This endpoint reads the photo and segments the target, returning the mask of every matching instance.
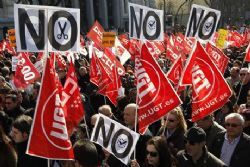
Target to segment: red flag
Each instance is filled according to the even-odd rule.
[[[143,133],[145,127],[154,122],[158,120],[168,112],[176,107],[181,104],[181,101],[171,85],[166,77],[157,63],[150,54],[146,46],[143,44],[141,51],[141,57],[136,57],[135,62],[135,74],[137,82],[137,88],[138,92],[137,97],[138,107],[139,105],[138,114],[138,119],[139,133]]]
[[[165,49],[162,43],[154,41],[146,41],[146,43],[145,43],[150,53],[154,58],[158,58],[159,57],[161,53],[165,51]]]
[[[195,48],[187,61],[186,67],[184,69],[183,74],[180,82],[184,85],[192,85],[192,121],[194,122],[206,116],[215,111],[224,105],[228,100],[231,95],[231,90],[221,73],[206,53],[203,48],[198,41]]]
[[[213,45],[209,42],[206,45],[206,51],[210,57],[210,58],[215,64],[221,72],[223,75],[227,67],[229,60],[229,59],[220,49]]]
[[[65,116],[68,133],[69,134],[71,135],[73,131],[77,126],[82,119],[84,114],[84,110],[78,84],[77,83],[77,79],[75,71],[74,65],[71,60],[70,64],[66,78],[65,85],[64,83],[64,88],[62,94],[62,106],[65,107],[66,107],[66,111]]]
[[[43,76],[41,88],[37,106],[36,107],[35,115],[32,126],[28,145],[27,150],[28,154],[45,158],[56,159],[74,159],[74,156],[72,147],[67,130],[66,123],[64,115],[65,112],[62,107],[60,97],[60,93],[57,87],[57,82],[55,76],[55,70],[52,65],[49,58],[47,58],[45,69]]]
[[[124,34],[119,35],[119,37],[118,37],[120,41],[123,46],[124,47],[128,50],[129,50],[130,44],[130,42],[128,38],[128,34],[126,33]]]
[[[250,41],[246,50],[245,60],[246,62],[250,62]]]
[[[96,61],[97,57],[94,51],[92,54],[92,56],[90,66],[90,81],[97,86],[98,86],[99,74],[97,74],[101,72],[100,71],[99,66],[97,66],[97,62]]]
[[[87,37],[93,41],[94,42],[100,47],[102,46],[102,37],[104,30],[103,28],[98,21],[95,21],[95,22],[90,31],[88,32]]]
[[[23,89],[27,87],[28,85],[32,83],[40,77],[40,74],[30,60],[27,55],[27,54],[22,52],[18,54],[18,62],[16,68],[16,70],[14,78],[14,83],[16,87],[16,88]]]
[[[237,31],[230,31],[228,35],[228,39],[229,45],[237,47],[241,47],[242,43],[243,45],[244,39]]]

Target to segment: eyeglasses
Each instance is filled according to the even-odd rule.
[[[146,151],[147,155],[150,155],[152,157],[157,157],[158,155],[158,153],[156,152],[151,152],[147,150]]]
[[[228,127],[233,127],[234,128],[240,126],[239,124],[231,123],[225,123],[225,126]]]
[[[195,146],[195,142],[187,140],[186,138],[184,141],[185,145],[186,144],[188,143],[193,146],[194,144]]]
[[[240,73],[240,76],[242,76],[246,75],[246,73]]]

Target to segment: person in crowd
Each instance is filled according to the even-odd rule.
[[[136,156],[137,162],[141,165],[143,165],[146,157],[146,143],[152,136],[151,132],[147,129],[144,135],[140,135],[139,139],[137,143],[135,153],[136,151]],[[134,103],[129,103],[124,109],[124,122],[127,127],[132,130],[136,130],[138,133],[138,129],[135,129],[135,127],[139,127],[137,125],[137,120],[136,116],[137,108],[138,106]],[[132,156],[134,156],[133,154]]]
[[[24,113],[24,108],[19,104],[17,96],[14,94],[9,94],[5,96],[5,108],[4,110],[7,115],[15,120],[16,118]]]
[[[209,150],[210,150],[212,143],[216,136],[220,133],[224,132],[225,130],[225,128],[220,125],[216,122],[215,123],[213,114],[211,114],[207,116],[202,119],[201,119],[196,122],[197,126],[201,128],[205,131],[206,135],[206,145],[208,149]]]
[[[206,134],[204,130],[202,128],[198,127],[191,127],[185,134],[185,150],[183,150],[179,151],[177,155],[177,159],[179,167],[226,167],[226,165],[219,159],[207,150],[206,143]]]
[[[84,140],[79,140],[74,144],[73,148],[75,160],[75,167],[97,167],[99,163],[98,160],[98,153],[96,148],[94,144],[88,140],[82,139]]]
[[[173,167],[177,163],[168,148],[168,145],[165,138],[166,137],[157,136],[153,137],[149,140],[148,141],[146,147],[146,155],[147,153],[145,165],[142,166],[147,167]],[[131,163],[131,167],[139,167],[139,165],[136,160],[132,160]]]
[[[108,151],[103,148],[103,150],[102,148],[104,154],[104,158],[101,163],[101,167],[127,167],[127,165],[126,165],[119,160],[112,154],[108,152]]]
[[[13,123],[12,128],[10,135],[12,139],[15,143],[17,154],[18,156],[17,167],[34,167],[34,165],[37,167],[45,167],[47,164],[47,160],[45,159],[40,158],[32,156],[29,155],[25,153],[27,148],[28,140],[30,132],[32,122],[32,118],[28,116],[24,115],[20,115]]]
[[[5,133],[5,134],[9,134],[10,132],[11,126],[13,121],[12,120],[4,111],[0,111],[0,126],[3,130]]]
[[[35,82],[33,85],[31,92],[30,99],[29,98],[30,101],[29,108],[35,108],[36,106],[38,96],[40,87],[41,86],[40,82]]]
[[[230,70],[230,76],[226,78],[226,80],[231,88],[232,89],[237,85],[240,80],[240,74],[239,76],[240,72],[240,67],[232,67]]]
[[[250,137],[244,133],[243,134],[244,121],[245,123],[243,116],[238,113],[232,113],[227,116],[226,115],[225,122],[226,132],[217,135],[217,136],[212,144],[211,151],[215,156],[219,158],[226,164],[230,167],[242,167],[249,166],[250,162],[249,156],[250,154]]]
[[[250,135],[250,91],[249,89],[247,96],[247,102],[245,104],[241,104],[239,108],[238,113],[242,115],[244,117],[245,121],[244,129],[243,130],[246,134]]]
[[[228,101],[224,106],[215,113],[215,121],[220,125],[224,127],[224,125],[225,117],[229,114],[233,112],[234,112],[233,106],[231,101]]]
[[[247,96],[248,89],[249,91],[250,89],[250,73],[248,69],[249,68],[241,68],[240,73],[240,81],[236,86],[234,90],[236,93],[237,99],[237,103],[238,105],[246,103],[247,99],[246,100]]]
[[[2,127],[0,125],[0,166],[3,167],[17,167],[17,154],[12,144],[11,145],[11,141],[4,131]]]
[[[66,81],[67,69],[65,68],[66,69],[60,68],[59,68],[55,71],[57,71],[59,79],[60,79],[62,85],[64,86],[64,85]]]
[[[185,121],[183,113],[181,108],[179,106],[171,111],[165,116],[164,117],[164,121],[165,121],[163,125],[160,129],[158,133],[158,135],[165,136],[167,140],[168,145],[172,153],[172,154],[176,155],[178,151],[184,149],[184,135],[187,129],[186,121]]]
[[[98,109],[98,113],[100,113],[118,122],[119,122],[117,118],[116,118],[112,112],[112,110],[110,106],[110,105],[105,104],[105,105],[100,106]]]

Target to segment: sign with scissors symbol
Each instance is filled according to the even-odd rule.
[[[57,37],[58,39],[62,39],[62,36],[66,41],[68,39],[68,35],[66,34],[65,33],[65,29],[67,25],[67,22],[64,23],[63,28],[60,21],[59,23],[58,21],[59,28],[61,32],[61,34],[57,34]]]

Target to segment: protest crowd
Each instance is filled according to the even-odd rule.
[[[80,53],[76,54],[55,52],[51,53],[17,52],[8,37],[1,41],[0,60],[0,167],[62,167],[213,167],[248,167],[250,162],[250,69],[248,64],[250,59],[250,27],[245,25],[242,33],[237,25],[223,28],[229,32],[222,48],[216,45],[220,35],[217,31],[210,42],[205,45],[196,43],[193,38],[185,38],[185,30],[176,29],[164,34],[164,41],[159,42],[147,41],[143,44],[138,40],[130,38],[128,33],[118,34],[116,40],[120,44],[111,48],[102,46],[100,38],[93,27],[97,27],[101,33],[105,32],[97,20],[87,35],[81,35],[80,46]],[[203,109],[194,107],[194,92],[198,94],[191,84],[180,84],[180,80],[184,83],[199,81],[197,75],[202,79],[207,76],[199,71],[191,70],[189,77],[184,77],[183,71],[188,69],[185,65],[197,51],[199,56],[203,52],[207,55],[212,52],[217,52],[218,62],[212,62],[213,66],[217,65],[216,70],[209,73],[219,73],[212,82],[222,81],[201,94],[205,96],[211,92],[221,92],[228,89],[230,93],[216,94],[216,98],[206,103]],[[39,111],[43,112],[41,117],[51,112],[54,119],[50,126],[58,127],[54,124],[57,120],[57,125],[65,123],[67,127],[64,140],[72,144],[71,153],[74,157],[67,160],[67,155],[63,155],[57,159],[55,153],[44,145],[40,136],[43,132],[37,132],[39,128],[34,122],[39,121],[43,123],[43,118],[39,118]],[[167,94],[174,90],[171,100],[156,104],[143,114],[139,114],[140,107],[139,103],[146,105],[149,101],[158,101],[164,97],[148,98],[146,102],[142,102],[145,94],[139,91],[144,85],[138,81],[144,78],[144,82],[148,84],[155,78],[161,78],[161,73],[171,86],[171,89],[160,89],[160,92]],[[139,134],[135,147],[131,146],[132,150],[127,165],[121,161],[122,154],[118,151],[114,154],[111,150],[115,150],[109,139],[116,136],[120,130],[113,130],[118,124]],[[153,60],[147,59],[150,63],[154,61],[158,65],[141,68],[142,62],[138,62],[137,55],[143,55],[147,57],[151,56]],[[44,149],[53,157],[51,158],[44,155],[36,156],[35,152]],[[161,111],[166,106],[176,101],[182,101],[167,111]],[[138,123],[154,114],[160,116],[143,124]],[[27,65],[34,76],[31,80],[25,78],[31,77],[24,72]],[[108,128],[101,125],[107,120],[113,120]],[[65,102],[65,106],[58,103],[57,94],[60,94],[59,102]],[[173,70],[177,63],[181,66],[178,70]],[[102,136],[103,146],[97,144]],[[55,95],[51,92],[56,92],[54,101],[48,98]],[[125,144],[123,140],[117,140],[121,146]],[[147,91],[153,94],[154,90],[148,87]],[[58,133],[50,133],[53,137],[58,137]],[[142,73],[146,70],[151,69],[148,74]],[[200,65],[199,68],[208,68],[208,66]],[[166,81],[160,80],[159,87]],[[194,110],[201,113],[195,116]],[[204,51],[198,51],[199,46]],[[65,120],[60,118],[65,114]],[[208,110],[215,105],[212,111]],[[196,65],[200,62],[196,59]],[[155,70],[160,74],[154,74]],[[221,86],[225,82],[227,86]],[[162,71],[157,71],[158,67]],[[44,121],[48,121],[48,116]],[[14,60],[16,56],[16,64]]]

